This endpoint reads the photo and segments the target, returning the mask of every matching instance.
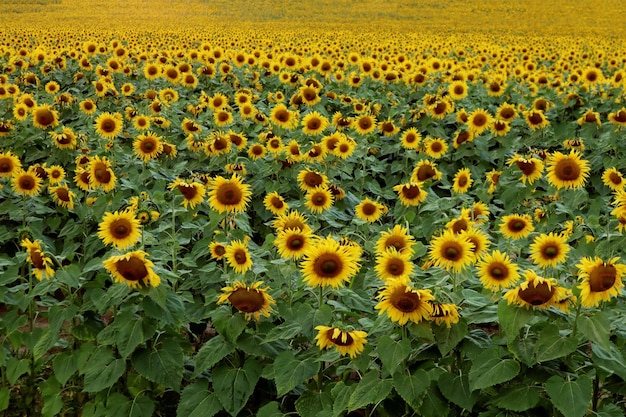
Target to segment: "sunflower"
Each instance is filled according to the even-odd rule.
[[[49,187],[49,192],[56,204],[60,206],[68,209],[73,210],[74,206],[74,202],[75,194],[65,185],[58,185],[60,186]]]
[[[468,96],[468,88],[466,82],[461,80],[456,80],[451,83],[448,87],[447,91],[450,96],[453,100],[460,100]]]
[[[510,124],[508,122],[500,120],[494,120],[490,127],[490,131],[496,136],[502,137],[507,135],[510,132],[511,128]]]
[[[602,124],[599,112],[594,112],[592,108],[586,111],[578,120],[577,118],[577,123],[580,125],[588,124],[592,124],[595,123],[599,128]]]
[[[519,268],[517,264],[512,263],[508,255],[497,250],[495,250],[485,256],[478,262],[477,267],[478,276],[483,286],[488,289],[494,292],[503,289],[508,288],[516,284],[520,277],[519,272]]]
[[[483,224],[489,219],[490,213],[489,207],[485,203],[479,202],[475,202],[471,208],[463,208],[462,213],[473,222],[475,222],[479,224]]]
[[[63,127],[61,133],[53,132],[49,132],[49,134],[52,139],[54,145],[59,149],[75,149],[77,145],[77,136],[70,127]]]
[[[553,152],[548,158],[547,165],[547,178],[549,183],[558,189],[567,189],[571,188],[575,189],[584,187],[587,178],[589,174],[590,169],[588,161],[581,159],[578,151],[572,150],[569,155],[565,155],[559,152]]]
[[[92,189],[92,188],[89,182],[89,172],[86,168],[77,167],[75,172],[74,181],[79,188],[84,191],[88,191]]]
[[[342,159],[347,159],[351,155],[352,155],[355,150],[357,145],[355,141],[347,136],[341,133],[339,140],[336,145],[332,153]]]
[[[49,279],[53,277],[55,273],[54,269],[52,267],[52,262],[51,258],[46,256],[41,246],[41,241],[37,240],[31,242],[28,238],[24,238],[20,243],[28,252],[28,256],[27,260],[33,267],[32,273],[40,281],[44,278]]]
[[[561,234],[551,233],[545,234],[541,234],[535,238],[529,248],[531,252],[530,257],[533,261],[536,264],[543,268],[552,267],[556,267],[556,265],[565,261],[570,248],[570,246],[566,243],[567,237]]]
[[[544,164],[542,160],[533,157],[529,158],[525,158],[516,154],[507,161],[509,166],[514,164],[518,167],[522,174],[520,180],[525,184],[527,180],[530,185],[531,184],[538,179],[541,178],[544,168]]]
[[[33,124],[34,126],[44,130],[50,127],[54,127],[58,126],[59,122],[59,115],[57,111],[50,105],[44,104],[35,107],[32,112]]]
[[[434,301],[430,301],[432,307],[432,311],[429,320],[435,322],[436,325],[441,325],[445,323],[447,328],[451,328],[451,325],[459,322],[460,316],[458,310],[460,309],[457,305],[449,303],[441,303]]]
[[[612,112],[608,114],[608,118],[609,122],[620,127],[626,126],[626,108],[622,107],[622,108],[616,111],[617,112]]]
[[[310,248],[314,243],[315,238],[310,229],[306,229],[302,230],[298,229],[287,229],[278,231],[274,244],[278,249],[279,254],[284,258],[300,259]]]
[[[553,278],[545,278],[538,276],[532,269],[524,272],[525,280],[519,285],[507,291],[503,296],[509,305],[514,304],[528,308],[539,309],[547,309],[567,298],[568,293],[566,289],[558,285],[557,281]]]
[[[367,342],[367,332],[355,330],[348,331],[335,327],[331,327],[320,325],[314,328],[319,332],[316,337],[317,345],[320,349],[327,349],[333,347],[343,356],[348,355],[352,358],[354,358],[364,350],[364,346]]]
[[[265,208],[271,212],[275,215],[281,215],[286,213],[290,206],[285,202],[284,198],[279,195],[278,192],[272,192],[267,194],[263,201]]]
[[[400,184],[393,187],[394,191],[396,191],[401,202],[405,206],[417,206],[426,199],[428,193],[421,188],[420,183],[412,182]]]
[[[486,179],[489,184],[488,193],[488,194],[492,194],[495,190],[499,182],[499,179],[503,172],[495,169],[492,169],[492,170],[486,173]]]
[[[270,120],[273,124],[281,127],[287,129],[293,129],[297,122],[297,115],[293,112],[289,110],[285,104],[279,102],[271,111],[270,116]]]
[[[623,190],[626,183],[620,171],[616,167],[606,168],[602,175],[602,179],[603,183],[614,191],[618,191]],[[1,167],[2,167],[0,162],[0,176],[2,171]]]
[[[414,253],[412,247],[415,242],[415,238],[409,234],[407,228],[396,224],[393,228],[386,231],[382,231],[380,236],[376,243],[376,252],[381,253],[392,249],[409,257]]]
[[[181,126],[183,130],[186,134],[199,134],[202,130],[202,126],[201,126],[196,122],[190,119],[186,118],[184,118],[182,124],[181,122]]]
[[[376,129],[377,123],[376,125],[376,120],[374,116],[369,114],[363,114],[353,120],[353,127],[359,135],[364,135],[368,134],[372,132]]]
[[[14,170],[11,180],[11,185],[14,192],[19,195],[29,197],[37,196],[41,191],[41,187],[42,179],[36,173],[32,167],[26,171],[19,169]]]
[[[473,142],[475,136],[473,132],[469,130],[459,130],[461,131],[456,131],[453,136],[453,145],[454,149],[458,149],[459,147],[465,143]]]
[[[161,283],[160,278],[153,270],[154,263],[147,258],[148,254],[140,250],[136,250],[122,255],[112,256],[103,262],[104,267],[113,277],[115,282],[127,284],[130,288],[149,287],[156,287]]]
[[[361,250],[350,245],[342,245],[329,236],[324,239],[318,239],[315,243],[304,255],[304,259],[301,263],[300,266],[304,282],[309,285],[315,287],[321,286],[322,287],[330,286],[336,288],[349,281],[358,271],[360,266],[358,262],[361,252]]]
[[[252,193],[248,184],[244,184],[239,176],[235,174],[230,179],[226,179],[220,176],[218,176],[211,181],[208,193],[209,203],[212,209],[222,213],[238,213],[246,210],[247,204],[250,200]]]
[[[226,246],[226,252],[224,256],[228,264],[239,274],[243,274],[252,268],[253,262],[247,247],[247,242],[239,240],[235,240]]]
[[[406,129],[402,134],[400,138],[402,146],[406,149],[419,150],[420,148],[422,137],[419,131],[415,127],[411,127],[413,128]]]
[[[431,138],[429,137],[424,140],[423,145],[423,149],[425,154],[430,157],[436,159],[440,158],[447,153],[448,149],[448,144],[444,139],[438,138]]]
[[[311,229],[307,222],[308,221],[305,215],[295,210],[288,213],[277,216],[276,220],[272,223],[272,227],[278,231],[283,231],[289,229],[295,229],[301,231],[311,231]]]
[[[371,223],[375,222],[384,214],[388,211],[387,207],[385,205],[365,197],[355,208],[355,214],[358,219]]]
[[[232,114],[228,111],[224,109],[220,109],[213,114],[216,126],[221,127],[228,125],[232,123],[234,119]]]
[[[469,240],[450,230],[446,230],[440,235],[431,240],[429,252],[429,260],[436,266],[441,267],[447,270],[453,270],[457,273],[470,264],[474,259],[472,250],[474,245]]]
[[[307,169],[302,169],[297,176],[297,181],[301,190],[309,191],[314,189],[318,187],[325,187],[329,185],[328,179],[326,175],[318,171]]]
[[[528,214],[518,215],[520,214],[513,214],[502,217],[500,225],[500,231],[503,235],[505,237],[509,239],[522,239],[528,236],[534,229],[531,216]]]
[[[91,99],[85,99],[79,103],[79,108],[82,113],[89,115],[94,114],[97,110],[97,106],[95,102]]]
[[[220,242],[214,241],[212,241],[208,246],[210,252],[210,256],[216,260],[220,260],[224,258],[226,254],[226,247],[228,246]]]
[[[147,132],[149,133],[139,135],[133,142],[133,147],[135,155],[142,159],[146,163],[153,159],[156,159],[163,151],[162,137],[159,136],[152,132]]]
[[[411,252],[407,251],[399,252],[393,247],[385,250],[377,255],[375,269],[377,275],[382,281],[387,282],[393,279],[401,280],[404,282],[408,282],[409,278],[413,271],[414,265],[410,260]]]
[[[383,134],[383,136],[392,136],[398,133],[400,129],[396,126],[394,124],[390,117],[378,123],[378,126],[379,132]]]
[[[428,320],[433,312],[432,303],[434,297],[430,290],[422,290],[413,288],[410,283],[401,279],[392,279],[387,282],[377,297],[380,301],[376,304],[375,309],[380,310],[379,315],[386,314],[392,322],[395,322],[402,326],[409,322],[419,323],[423,320]]]
[[[542,111],[534,110],[524,111],[524,118],[528,126],[531,130],[535,130],[540,129],[546,127],[551,124]]]
[[[115,188],[116,176],[112,170],[110,161],[105,157],[94,156],[90,161],[87,167],[89,184],[91,188],[100,188],[106,192],[110,191]]]
[[[235,307],[238,311],[244,313],[246,320],[254,319],[259,321],[261,316],[269,317],[273,310],[271,305],[275,305],[275,301],[268,293],[269,287],[263,287],[263,281],[257,281],[248,286],[243,281],[235,281],[233,285],[222,288],[223,294],[218,297],[217,304],[224,304],[228,303]]]
[[[117,113],[104,112],[97,117],[94,123],[94,125],[97,134],[106,139],[113,139],[122,132],[123,128],[123,119],[121,114],[116,112]]]
[[[468,117],[467,125],[469,129],[473,136],[477,136],[481,134],[489,128],[492,122],[492,116],[488,112],[483,109],[476,109],[469,114]]]
[[[620,259],[616,257],[606,262],[597,257],[592,258],[584,256],[576,266],[579,270],[578,277],[582,281],[578,287],[581,291],[580,295],[581,299],[581,305],[584,307],[595,307],[604,301],[608,301],[613,297],[618,296],[621,292],[624,285],[622,281],[622,277],[626,271],[626,265],[616,262]]]
[[[19,103],[14,106],[13,111],[13,115],[15,119],[19,121],[23,121],[26,120],[29,114],[30,110],[24,103]]]
[[[472,226],[467,229],[460,232],[459,237],[466,239],[473,244],[472,251],[475,261],[481,259],[490,246],[489,236],[485,232],[480,229]]]
[[[328,187],[324,186],[319,186],[308,190],[305,196],[305,206],[312,212],[318,214],[324,211],[329,209],[333,204],[334,200],[333,196]]]
[[[262,144],[257,143],[250,146],[247,151],[248,156],[253,160],[257,160],[264,157],[267,153],[267,150],[263,144]]]
[[[467,192],[471,186],[473,182],[469,168],[463,168],[458,170],[454,177],[453,182],[453,190],[455,193],[462,194]]]
[[[21,171],[22,165],[20,159],[11,151],[7,151],[0,154],[0,178],[4,178],[12,176],[15,173]]]
[[[185,180],[177,178],[169,187],[170,190],[177,189],[183,195],[183,200],[181,204],[186,208],[191,207],[191,209],[194,209],[196,205],[202,202],[206,193],[206,189],[204,185],[198,182],[191,180]]]
[[[118,249],[123,250],[137,243],[141,237],[140,224],[134,213],[128,209],[123,211],[106,212],[102,220],[99,225],[98,237],[102,240],[105,245],[112,245]]]
[[[322,133],[330,124],[328,119],[316,111],[314,111],[309,113],[304,116],[301,122],[303,132],[308,135],[317,135]]]

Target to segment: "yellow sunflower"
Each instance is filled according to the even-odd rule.
[[[68,209],[73,210],[74,206],[74,202],[75,194],[65,185],[61,185],[57,186],[53,186],[49,187],[49,192],[56,204],[60,206]]]
[[[388,209],[385,205],[365,197],[355,208],[355,214],[358,219],[365,221],[369,223],[373,223],[377,221],[383,214],[387,213]]]
[[[562,263],[566,260],[570,247],[566,242],[567,238],[565,235],[557,234],[551,232],[547,234],[541,234],[535,238],[533,242],[530,246],[531,255],[530,256],[534,263],[543,268],[552,267],[556,267],[557,264]]]
[[[419,131],[415,127],[411,127],[413,128],[406,129],[402,134],[400,139],[402,146],[406,149],[419,150],[420,148],[422,137]]]
[[[212,209],[222,213],[237,213],[245,211],[252,194],[249,184],[244,184],[241,178],[235,174],[229,179],[218,176],[211,181],[209,188],[208,195],[209,203]]]
[[[525,158],[521,156],[516,154],[507,161],[508,165],[510,166],[515,164],[518,167],[522,174],[520,180],[525,184],[527,180],[529,184],[531,184],[538,179],[541,178],[544,168],[544,164],[542,160],[533,157],[529,158]]]
[[[423,149],[426,155],[431,158],[438,159],[445,155],[447,152],[449,147],[447,143],[444,139],[438,138],[433,138],[427,137],[423,143]]]
[[[431,240],[429,252],[429,260],[436,266],[441,267],[447,270],[452,270],[459,272],[471,263],[474,258],[472,250],[473,244],[468,240],[450,230],[447,230]]]
[[[310,230],[306,228],[302,230],[298,229],[287,229],[278,231],[274,244],[278,249],[279,254],[284,258],[300,259],[314,244],[316,237]]]
[[[393,247],[377,254],[375,269],[378,277],[383,281],[388,282],[393,279],[401,280],[408,283],[410,275],[413,271],[414,265],[410,260],[411,253],[407,251],[399,252]]]
[[[305,196],[305,206],[313,213],[319,214],[328,209],[333,205],[334,199],[332,194],[329,189],[325,186],[319,186],[309,190],[308,190]]]
[[[626,271],[626,265],[618,262],[619,258],[615,257],[606,262],[597,257],[592,258],[584,256],[576,266],[579,270],[578,277],[582,281],[578,287],[581,291],[580,295],[581,299],[581,305],[584,307],[595,307],[604,301],[608,301],[613,297],[618,296],[621,292],[624,285],[622,281],[622,277]]]
[[[31,167],[26,172],[22,169],[14,170],[13,175],[11,178],[11,185],[14,192],[19,195],[29,197],[38,196],[42,188],[41,186],[42,180]]]
[[[139,135],[133,142],[133,147],[135,155],[142,159],[146,163],[153,159],[156,159],[163,151],[162,137],[152,132],[147,132],[149,133]]]
[[[486,173],[486,179],[489,184],[488,193],[488,194],[492,194],[495,190],[499,182],[499,179],[503,172],[495,169],[492,169],[492,170]]]
[[[396,191],[401,202],[405,206],[417,206],[426,199],[428,193],[421,188],[420,183],[409,182],[409,183],[400,184],[393,187],[394,191]]]
[[[202,202],[206,193],[206,189],[204,185],[200,183],[193,180],[185,180],[178,178],[169,186],[170,190],[176,189],[180,192],[183,197],[183,201],[180,203],[186,208],[191,207],[191,209],[194,209],[196,205]]]
[[[212,241],[209,245],[210,256],[214,259],[219,260],[223,259],[226,254],[226,245],[220,242],[214,241]]]
[[[490,247],[489,235],[477,227],[472,226],[467,229],[462,231],[459,235],[460,238],[463,238],[471,242],[473,246],[472,248],[472,252],[475,260],[479,260],[483,257],[485,253]]]
[[[248,148],[247,153],[249,157],[253,160],[257,160],[264,157],[266,155],[267,151],[267,150],[264,145],[257,143],[253,144]]]
[[[94,156],[89,162],[87,169],[90,188],[101,188],[103,191],[108,192],[115,188],[115,184],[117,179],[111,167],[111,162],[105,157]]]
[[[431,301],[432,311],[429,320],[433,321],[437,325],[441,325],[445,323],[447,328],[451,328],[451,324],[457,324],[460,318],[459,312],[459,308],[457,305],[449,303],[440,303],[435,301]]]
[[[94,123],[94,126],[98,135],[106,139],[112,140],[123,131],[123,119],[121,114],[116,112],[117,113],[104,112],[97,117]]]
[[[614,191],[623,190],[626,183],[620,171],[615,167],[609,167],[603,172],[602,177],[603,183]],[[0,162],[0,175],[2,175],[2,166]],[[0,159],[1,162],[1,156]]]
[[[286,129],[292,129],[296,126],[297,122],[297,114],[289,110],[284,103],[280,103],[273,107],[270,114],[270,120],[274,125],[279,126]]]
[[[512,215],[503,216],[500,225],[500,231],[507,239],[522,239],[528,236],[534,230],[534,226],[532,222],[532,217],[528,214],[518,215],[520,214],[510,214]]]
[[[0,154],[0,178],[4,178],[12,176],[15,173],[21,171],[22,165],[20,159],[11,151],[7,151]]]
[[[319,332],[316,337],[317,345],[321,349],[327,349],[333,347],[344,356],[348,355],[352,358],[354,358],[364,350],[364,344],[368,343],[366,341],[367,333],[363,331],[351,330],[353,331],[348,331],[335,327],[331,327],[320,325],[314,328]]]
[[[309,285],[315,287],[324,287],[329,286],[336,288],[349,281],[358,271],[360,266],[358,261],[361,253],[360,250],[350,245],[342,245],[329,236],[324,239],[318,239],[315,243],[304,255],[304,260],[301,262],[300,267],[303,277],[304,282]]]
[[[133,212],[125,209],[124,211],[106,212],[102,220],[99,225],[98,237],[102,240],[105,245],[112,245],[118,249],[123,250],[137,243],[141,237],[140,223]]]
[[[50,279],[56,274],[52,266],[52,262],[51,258],[46,256],[41,246],[41,241],[37,240],[31,241],[27,238],[25,238],[19,243],[28,251],[28,256],[27,261],[33,266],[32,273],[40,282],[43,278]]]
[[[477,109],[468,115],[467,125],[469,130],[474,137],[480,135],[490,127],[492,123],[492,116],[488,112],[483,109]]]
[[[39,105],[34,108],[31,114],[33,119],[33,125],[43,130],[44,130],[50,127],[54,127],[58,126],[59,122],[59,116],[58,111],[54,109],[51,105],[46,104],[42,105]]]
[[[273,310],[272,306],[276,304],[271,295],[268,294],[269,287],[263,287],[264,281],[257,281],[250,285],[246,285],[243,281],[235,281],[232,286],[227,286],[222,289],[223,294],[218,296],[217,304],[230,304],[243,313],[246,320],[250,320],[253,318],[258,322],[261,316],[270,317]]]
[[[153,270],[154,263],[147,258],[148,254],[140,250],[136,250],[122,255],[112,256],[103,262],[104,267],[113,277],[116,283],[124,283],[132,288],[147,287],[158,287],[161,281],[160,278]]]
[[[376,125],[376,120],[374,116],[369,114],[362,114],[353,120],[352,126],[356,131],[360,135],[364,135],[368,134],[372,132],[376,129],[377,123]]]
[[[272,192],[267,194],[263,201],[265,208],[275,215],[278,216],[284,214],[288,211],[289,207],[282,196],[280,196],[278,192]]]
[[[244,274],[252,268],[253,263],[247,244],[247,240],[233,240],[230,244],[226,246],[226,252],[224,256],[228,264],[239,274]]]
[[[478,262],[477,267],[478,276],[483,286],[488,289],[494,292],[503,289],[508,288],[516,284],[520,277],[518,265],[512,262],[507,254],[503,253],[498,250],[495,250],[485,256]]]
[[[503,296],[509,305],[514,304],[527,308],[538,309],[548,309],[552,306],[555,306],[563,300],[567,299],[568,291],[564,288],[559,286],[557,282],[554,278],[545,278],[538,276],[532,269],[524,272],[525,281],[516,287],[508,290]]]
[[[569,155],[565,155],[560,152],[553,152],[548,158],[547,165],[547,178],[549,183],[557,189],[576,189],[584,187],[586,179],[589,176],[590,168],[588,161],[581,159],[578,151],[572,150]]]
[[[309,169],[302,169],[298,174],[297,179],[300,189],[307,191],[313,190],[317,187],[323,187],[328,186],[329,182],[327,176],[321,172]]]
[[[304,116],[301,122],[303,132],[308,135],[317,135],[322,133],[330,124],[329,120],[318,112],[316,111],[312,111]]]
[[[453,179],[453,190],[455,193],[462,194],[467,192],[471,186],[473,182],[469,168],[462,168],[457,171]]]
[[[410,258],[413,253],[413,246],[415,243],[415,238],[409,234],[407,228],[399,225],[394,225],[393,229],[389,229],[380,233],[380,236],[376,243],[376,252],[381,253],[393,249],[402,254]]]
[[[433,162],[426,159],[421,159],[418,163],[412,172],[410,180],[412,182],[419,183],[423,183],[430,180],[441,180],[442,174],[437,168],[437,164]]]
[[[375,309],[379,310],[379,315],[386,314],[392,322],[397,322],[401,327],[410,321],[416,323],[429,319],[433,311],[431,301],[435,300],[430,290],[422,290],[413,288],[410,283],[402,279],[393,279],[388,281],[377,296],[380,301],[376,304]]]
[[[550,125],[550,123],[543,112],[538,110],[530,110],[523,113],[525,120],[529,128],[533,131],[539,129],[544,128]]]

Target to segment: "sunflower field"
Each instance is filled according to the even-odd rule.
[[[626,3],[603,0],[505,3],[484,1],[268,0],[37,0],[28,3],[12,0],[0,3],[0,412],[1,416],[164,417],[516,416],[619,417],[626,415],[626,310],[623,291],[626,268],[626,21]]]

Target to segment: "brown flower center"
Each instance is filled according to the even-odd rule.
[[[216,195],[217,199],[221,204],[226,205],[235,205],[239,204],[242,200],[243,196],[241,191],[236,184],[227,183],[220,186],[217,191]]]
[[[554,287],[550,287],[547,282],[542,282],[535,285],[532,283],[525,289],[519,291],[518,296],[524,301],[529,304],[534,306],[538,306],[549,302],[552,298],[556,290]]]
[[[594,267],[594,268],[589,275],[589,280],[590,290],[593,292],[602,292],[611,289],[614,285],[617,279],[617,273],[616,268],[612,265],[602,265]]]
[[[132,230],[132,224],[126,219],[119,219],[112,222],[109,229],[112,235],[117,239],[123,239],[127,237],[131,234]]]
[[[504,264],[497,262],[490,264],[489,270],[489,274],[492,279],[499,280],[503,280],[507,278],[509,273],[508,269]]]
[[[334,329],[329,329],[326,334],[326,335],[330,341],[336,345],[341,346],[349,346],[353,344],[355,340],[351,337],[349,333],[341,331],[337,336],[338,337],[333,338]],[[345,342],[343,339],[344,334],[345,336]]]
[[[123,259],[116,262],[116,269],[124,278],[129,281],[138,281],[144,279],[148,276],[148,271],[144,263],[141,259],[135,257],[131,257],[128,259]]]
[[[419,186],[411,184],[412,185],[407,185],[403,186],[402,191],[402,195],[406,198],[410,200],[416,199],[420,194],[420,190]]]
[[[343,269],[343,264],[341,258],[337,255],[333,253],[327,253],[321,255],[317,260],[316,258],[313,268],[316,274],[324,278],[333,278],[339,275]]]
[[[556,176],[559,180],[566,181],[571,181],[575,180],[579,178],[581,174],[581,170],[578,164],[574,161],[570,159],[565,159],[558,162],[555,168],[554,172]]]
[[[240,311],[246,313],[253,313],[262,309],[265,302],[264,295],[258,291],[241,288],[234,291],[233,293],[229,295],[228,299],[235,308]]]
[[[421,301],[420,297],[417,293],[411,292],[405,292],[404,288],[399,291],[395,292],[389,299],[392,305],[398,310],[404,313],[410,313],[416,311],[420,307]]]

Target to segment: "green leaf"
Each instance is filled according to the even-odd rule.
[[[115,359],[112,350],[106,347],[101,347],[92,354],[84,369],[84,390],[87,392],[97,392],[110,387],[123,375],[126,369],[126,362],[122,359]]]
[[[204,380],[199,380],[187,386],[182,392],[180,400],[177,409],[177,416],[182,417],[211,417],[218,413],[222,408],[221,404],[216,396],[208,390],[208,381]]]
[[[228,306],[221,306],[213,311],[211,318],[214,325],[218,333],[222,335],[227,340],[232,343],[235,343],[237,339],[247,325],[248,323],[243,314],[239,313],[233,314],[232,309]]]
[[[299,334],[302,330],[302,325],[295,321],[288,321],[272,328],[267,334],[262,343],[267,343],[279,340],[288,340],[292,339]]]
[[[226,356],[233,352],[235,348],[232,344],[227,341],[220,335],[217,335],[212,338],[200,348],[195,357],[195,368],[192,377],[196,377],[206,370],[211,368]]]
[[[410,353],[411,349],[410,341],[406,338],[396,342],[391,337],[384,335],[379,338],[377,344],[377,351],[385,369],[391,374],[395,372],[397,368],[404,365],[403,363]]]
[[[184,360],[184,355],[182,349],[176,340],[163,336],[158,342],[150,348],[143,348],[136,351],[131,358],[132,365],[140,374],[149,380],[173,389],[179,390],[183,374]]]
[[[133,314],[129,312],[125,312],[117,316],[114,323],[116,327],[115,340],[120,355],[125,359],[141,344],[148,339],[153,336],[156,329],[156,324],[150,319],[143,317],[137,317]]]
[[[277,393],[279,397],[287,394],[299,384],[316,375],[321,365],[311,359],[302,360],[298,360],[290,349],[280,353],[276,358],[274,362],[274,374]]]
[[[148,397],[142,395],[134,399],[130,407],[130,412],[129,417],[152,417],[154,411],[155,405],[153,400]]]
[[[455,375],[448,372],[441,375],[438,380],[438,387],[441,392],[448,400],[465,409],[471,411],[477,400],[477,395],[470,390],[467,374]]]
[[[575,381],[569,380],[565,380],[558,376],[554,376],[547,380],[545,384],[545,389],[556,408],[566,417],[583,417],[587,412],[591,401],[592,393],[592,384],[590,379],[586,375],[581,375]]]
[[[498,317],[501,330],[504,332],[508,339],[514,339],[518,334],[520,329],[526,325],[531,320],[534,315],[533,311],[528,309],[513,305],[508,305],[506,300],[502,299],[498,305]]]
[[[225,410],[234,417],[243,409],[253,392],[257,382],[261,375],[262,369],[261,365],[254,359],[248,358],[242,368],[233,368],[225,364],[220,365],[213,370],[213,382],[215,393]]]
[[[10,397],[10,389],[5,387],[1,387],[3,388],[0,388],[0,411],[3,411],[7,409],[9,405]]]
[[[626,381],[626,361],[620,351],[614,344],[610,343],[609,349],[604,349],[598,345],[592,344],[592,357],[594,365],[602,369],[610,374],[614,373]]]
[[[53,360],[52,363],[55,378],[63,385],[67,382],[72,375],[77,372],[78,368],[78,359],[74,353],[75,352],[62,352],[56,355]]]
[[[598,411],[597,417],[623,417],[624,415],[622,409],[617,405],[612,403],[608,403],[604,402]]]
[[[114,392],[108,396],[103,412],[106,417],[128,416],[130,411],[131,401],[127,397],[122,394],[118,392]],[[102,416],[102,414],[96,412],[94,415],[97,416]]]
[[[489,349],[477,357],[474,361],[469,373],[469,383],[471,391],[489,387],[511,380],[520,372],[520,365],[515,359],[504,359],[498,354],[496,349]]]
[[[377,370],[372,370],[364,375],[356,387],[350,398],[348,406],[348,410],[351,411],[358,409],[367,405],[381,401],[387,397],[391,391],[393,384],[392,380],[387,379],[383,380],[380,379]]]
[[[39,384],[39,386],[44,404],[42,408],[42,417],[53,417],[57,415],[63,407],[63,398],[59,394],[61,391],[61,386],[55,379],[51,378]]]
[[[6,375],[7,379],[11,385],[15,384],[18,379],[24,374],[29,372],[30,368],[30,361],[27,359],[19,359],[12,357],[7,360],[6,367]]]
[[[578,327],[583,335],[588,339],[605,349],[608,349],[610,345],[609,339],[610,333],[610,324],[608,316],[603,311],[599,310],[590,316],[583,316],[579,317]]]
[[[459,322],[449,328],[445,326],[433,326],[433,330],[437,346],[442,356],[446,355],[455,348],[460,341],[468,334],[467,322],[462,317]]]
[[[527,410],[536,406],[540,399],[541,393],[541,388],[527,385],[518,385],[496,393],[491,403],[500,408],[512,411],[519,412]]]
[[[430,388],[425,393],[420,409],[420,413],[425,417],[434,417],[447,416],[449,412],[449,402],[441,395],[436,382],[431,380]]]
[[[338,381],[332,389],[331,393],[333,398],[333,415],[336,416],[344,415],[348,410],[349,403],[350,397],[354,391],[356,384],[348,386],[342,381]]]
[[[301,417],[316,417],[319,412],[323,410],[331,410],[333,404],[331,395],[326,392],[315,392],[307,390],[295,401],[296,410]]]
[[[276,401],[271,401],[262,406],[257,412],[256,417],[283,417],[284,415],[279,409],[280,404]]]
[[[570,337],[560,336],[558,327],[553,324],[549,324],[541,330],[535,348],[535,358],[538,363],[563,357],[573,352],[577,348],[577,344],[576,340]]]
[[[394,387],[396,391],[409,406],[418,412],[422,403],[423,395],[430,385],[430,379],[426,371],[420,369],[415,372],[412,375],[407,372],[401,371],[393,375]]]

